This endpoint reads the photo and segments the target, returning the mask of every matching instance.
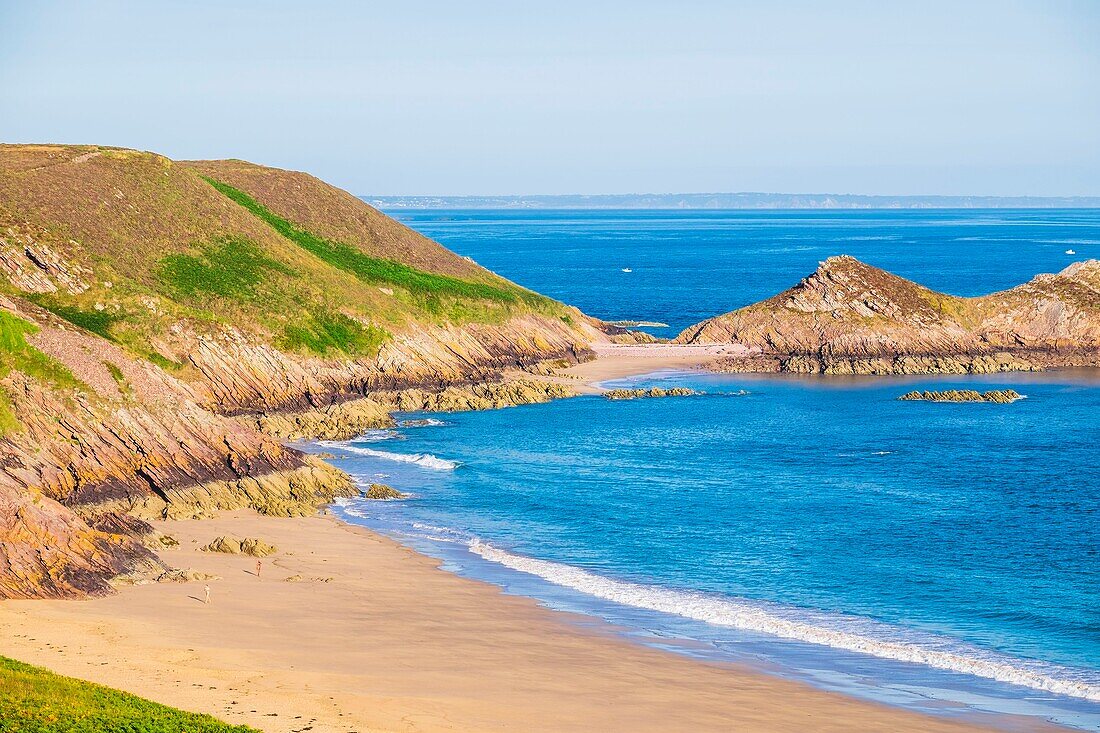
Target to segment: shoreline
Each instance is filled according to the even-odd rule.
[[[280,519],[239,512],[214,519],[157,523],[182,543],[162,554],[174,565],[216,574],[209,607],[202,602],[203,582],[153,584],[122,589],[115,596],[85,601],[10,601],[0,606],[4,654],[65,674],[123,689],[173,706],[272,731],[474,731],[714,731],[734,729],[749,731],[972,731],[989,729],[961,720],[935,717],[856,699],[731,664],[701,661],[627,641],[595,619],[547,609],[530,598],[507,595],[497,587],[442,571],[439,562],[383,536],[328,516]],[[254,557],[201,552],[197,548],[222,534],[259,537],[280,547],[256,578]],[[1015,726],[1035,729],[1034,719]]]
[[[705,370],[707,366],[723,356],[744,355],[747,350],[742,347],[726,345],[630,344],[597,343],[591,346],[597,357],[590,361],[573,365],[562,372],[579,381],[575,385],[587,393],[598,393],[604,391],[598,384],[605,381],[643,375],[667,369],[692,370]]]
[[[672,731],[871,731],[1066,730],[1031,718],[985,715],[980,719],[928,715],[823,689],[733,663],[699,660],[632,641],[598,618],[548,609],[532,598],[509,595],[496,585],[443,571],[441,562],[379,533],[329,516],[283,519],[239,511],[213,519],[156,522],[157,529],[178,537],[180,546],[159,553],[173,566],[214,573],[211,606],[202,603],[203,582],[122,587],[117,595],[84,601],[11,601],[0,605],[0,653],[65,674],[123,689],[163,703],[271,731]],[[671,369],[703,369],[729,349],[658,345],[601,345],[597,359],[563,371],[582,392],[597,393],[601,381]],[[279,553],[263,560],[262,578],[254,577],[255,558],[199,552],[198,548],[222,534],[260,538],[279,546]]]

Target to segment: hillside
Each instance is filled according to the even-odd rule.
[[[775,371],[847,374],[934,373],[977,373],[1037,369],[1046,367],[1100,365],[1100,261],[1077,262],[1057,274],[1042,274],[1010,290],[970,299],[941,294],[847,256],[830,258],[793,288],[764,301],[699,323],[680,333],[675,342],[689,344],[738,344],[745,348],[745,355],[723,359],[718,368],[730,371]]]
[[[163,572],[151,548],[160,540],[142,516],[201,516],[221,509],[250,506],[271,514],[298,514],[355,489],[343,473],[280,444],[277,435],[360,430],[400,402],[405,407],[517,402],[548,398],[552,386],[493,386],[503,369],[545,360],[586,358],[590,341],[602,337],[600,325],[571,308],[509,282],[402,226],[353,197],[310,176],[233,161],[176,162],[152,153],[92,146],[0,145],[0,462],[0,597],[102,593],[119,574]],[[477,384],[475,393],[456,395],[461,386]]]

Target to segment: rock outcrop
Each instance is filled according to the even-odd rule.
[[[671,388],[663,388],[655,387],[648,389],[614,389],[604,392],[603,396],[609,400],[628,400],[648,398],[696,396],[702,393],[692,389],[679,387]]]
[[[992,390],[984,392],[973,390],[912,391],[897,398],[902,401],[960,402],[981,402],[1006,404],[1022,399],[1024,396],[1014,390]]]
[[[395,424],[390,414],[395,411],[408,412],[422,411],[441,412],[493,409],[543,402],[576,395],[576,391],[566,384],[530,379],[510,379],[497,381],[452,385],[436,389],[412,387],[401,390],[380,390],[365,397],[302,410],[269,411],[238,416],[237,420],[265,434],[288,440],[316,439],[341,440],[358,436],[370,429],[391,427]]]
[[[400,492],[386,484],[378,483],[371,483],[364,494],[365,498],[373,500],[396,500],[406,498],[405,494]]]
[[[278,552],[278,548],[258,538],[242,538],[226,535],[216,538],[201,548],[206,552],[229,554],[242,554],[255,557],[265,557]]]
[[[842,374],[986,373],[1035,370],[1057,366],[1100,366],[1100,261],[1079,262],[1056,274],[1043,274],[1010,290],[970,299],[938,293],[847,256],[830,258],[798,285],[768,300],[707,320],[685,330],[675,341],[687,344],[739,344],[745,355],[722,358],[715,368],[731,372],[760,371]]]

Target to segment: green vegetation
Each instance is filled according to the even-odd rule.
[[[123,394],[127,395],[132,393],[132,389],[127,381],[121,370],[116,364],[109,362],[104,362],[107,369]]]
[[[23,427],[12,409],[10,402],[6,394],[0,389],[0,437],[8,435],[19,431]]]
[[[34,302],[57,316],[84,329],[108,339],[112,339],[109,327],[120,318],[104,310],[83,310],[77,307],[62,304],[51,298],[40,296],[30,296]]]
[[[29,344],[25,336],[38,332],[37,326],[7,311],[0,310],[0,377],[13,368],[30,376],[46,380],[60,387],[77,387],[81,385],[72,373],[62,365]]]
[[[246,193],[219,181],[204,176],[205,180],[220,192],[252,213],[288,239],[328,264],[351,274],[365,283],[397,286],[418,297],[422,305],[432,312],[441,312],[440,297],[486,300],[504,304],[515,303],[522,300],[530,304],[546,302],[544,297],[513,287],[502,287],[424,271],[393,260],[371,256],[352,246],[328,240],[302,229],[271,211]]]
[[[268,272],[278,272],[289,275],[295,274],[293,270],[279,262],[266,256],[256,244],[244,237],[225,237],[202,247],[202,255],[178,254],[168,255],[161,259],[158,274],[159,280],[177,295],[192,298],[201,295],[216,295],[230,300],[245,301],[255,297],[258,286],[263,283]]]
[[[306,312],[304,318],[294,323],[286,325],[284,330],[285,336],[281,345],[290,349],[305,349],[320,355],[326,355],[334,350],[349,355],[374,355],[389,336],[385,330],[371,325],[365,326],[358,321],[343,314],[322,308],[316,308]]]
[[[149,361],[163,369],[171,371],[177,371],[183,368],[183,364],[172,360],[156,352],[151,352],[146,355]]]
[[[207,715],[184,712],[120,691],[83,681],[54,674],[48,671],[0,656],[0,731],[30,733],[256,733],[252,728],[227,724]]]

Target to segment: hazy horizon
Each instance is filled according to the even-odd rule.
[[[376,5],[330,1],[304,8],[293,3],[22,3],[0,0],[0,141],[90,143],[151,150],[176,158],[235,158],[306,171],[358,194],[414,195],[447,190],[447,195],[596,194],[620,191],[847,191],[862,195],[1100,196],[1100,4],[1080,1],[879,4],[852,0],[835,4],[695,2],[673,7],[653,2],[590,4],[569,1],[542,8],[495,2],[459,7],[448,4]]]
[[[811,210],[820,209],[843,210],[938,209],[1100,209],[1100,196],[1046,197],[1024,196],[868,195],[858,194],[754,192],[680,192],[673,193],[563,194],[460,195],[413,195],[357,194],[363,201],[385,210],[448,209],[566,209],[705,210]]]

